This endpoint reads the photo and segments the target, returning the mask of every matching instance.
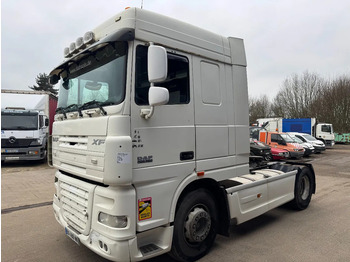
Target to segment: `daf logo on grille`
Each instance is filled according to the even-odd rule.
[[[9,143],[11,143],[12,144],[16,142],[16,138],[14,136],[10,136],[12,137],[9,137]]]

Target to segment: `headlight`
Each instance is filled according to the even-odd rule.
[[[42,145],[42,139],[36,139],[32,141],[30,145],[31,146],[38,146]]]
[[[114,216],[101,212],[100,212],[98,217],[98,221],[101,223],[110,227],[117,228],[125,228],[127,225],[127,217],[125,216]]]

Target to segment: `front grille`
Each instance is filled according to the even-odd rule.
[[[73,185],[69,184],[65,182],[61,181],[60,184],[60,191],[62,207],[63,211],[63,215],[66,220],[68,224],[80,233],[83,233],[87,229],[89,217],[88,213],[89,195],[88,191]]]
[[[332,141],[330,140],[326,140],[325,143],[326,146],[332,146]]]
[[[12,143],[11,144],[8,138],[4,139],[1,139],[1,147],[4,148],[8,148],[29,147],[32,141],[37,140],[38,139],[17,139]]]

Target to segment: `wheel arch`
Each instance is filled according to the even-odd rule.
[[[170,221],[174,222],[176,212],[181,202],[187,194],[198,189],[206,189],[212,196],[217,208],[218,216],[220,223],[216,226],[218,226],[218,231],[217,233],[225,236],[229,236],[230,216],[227,195],[225,190],[216,180],[209,178],[204,178],[198,179],[198,177],[195,173],[193,178],[185,183],[181,184],[175,194],[172,205],[171,210],[171,214]]]
[[[312,193],[315,194],[316,192],[316,178],[314,170],[312,164],[299,162],[290,162],[286,161],[283,163],[287,163],[287,165],[283,164],[276,164],[269,167],[272,169],[280,170],[286,172],[294,170],[297,170],[297,176],[300,174],[303,168],[307,168],[310,170],[313,181],[312,185],[313,185],[312,189]]]

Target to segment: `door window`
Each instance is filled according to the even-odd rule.
[[[273,142],[278,143],[281,139],[279,135],[277,134],[271,134],[271,142]]]
[[[168,72],[167,79],[158,85],[168,89],[169,93],[169,100],[168,104],[172,105],[177,104],[188,104],[190,100],[189,93],[189,67],[188,58],[174,54],[168,53]],[[136,49],[136,69],[135,92],[135,103],[139,105],[149,105],[148,98],[148,93],[150,85],[148,80],[147,63],[147,55],[148,47],[140,45]]]

